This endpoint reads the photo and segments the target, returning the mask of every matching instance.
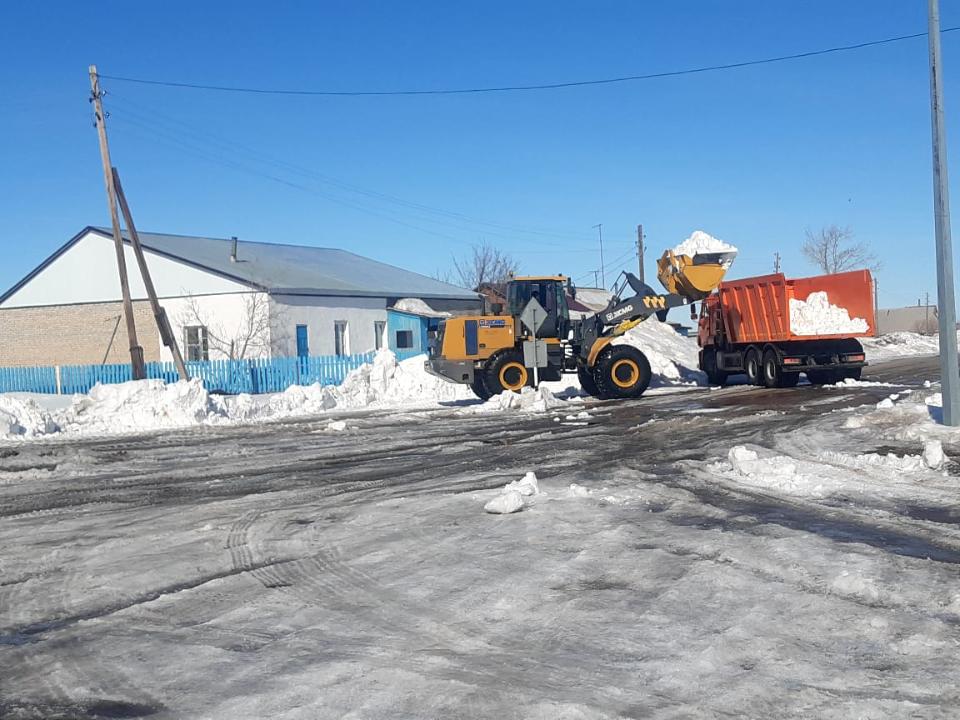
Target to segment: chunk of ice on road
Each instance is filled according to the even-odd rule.
[[[496,514],[507,514],[516,512],[522,509],[524,504],[523,497],[518,490],[510,490],[504,492],[487,502],[484,506],[484,510],[489,513]]]
[[[889,409],[895,407],[894,401],[888,397],[875,404],[877,409]]]
[[[332,431],[336,432],[340,432],[346,430],[347,426],[345,421],[340,420],[331,422],[326,426],[326,429]]]
[[[483,404],[482,409],[487,410],[501,410],[516,409],[528,412],[542,412],[565,405],[565,401],[556,397],[549,388],[542,386],[536,389],[529,387],[523,387],[520,393],[505,391],[492,397]]]
[[[924,445],[924,449],[922,455],[924,463],[931,469],[938,470],[943,467],[947,459],[943,449],[941,440],[927,440]]]
[[[590,494],[590,490],[585,487],[575,483],[571,483],[567,491],[567,495],[570,497],[578,497],[576,498],[588,497]]]
[[[791,297],[789,304],[791,331],[797,335],[824,335],[850,333],[864,333],[868,331],[867,321],[861,318],[850,318],[848,311],[844,308],[833,305],[829,302],[827,292],[817,291],[809,294],[805,301]]]
[[[538,479],[535,473],[531,471],[526,473],[522,479],[510,482],[504,487],[504,493],[515,490],[524,496],[529,496],[539,494],[539,490]]]
[[[701,230],[696,230],[685,240],[672,249],[675,255],[685,255],[692,257],[698,254],[710,253],[733,252],[738,252],[737,248],[716,238]]]

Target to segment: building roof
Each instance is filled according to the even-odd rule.
[[[447,299],[479,300],[477,293],[341,249],[245,241],[232,239],[139,232],[142,247],[154,253],[273,294],[440,298]],[[14,293],[90,231],[112,239],[112,231],[108,228],[88,226],[57,251],[40,266],[0,298],[0,303]],[[124,239],[129,245],[129,237],[124,233]],[[234,246],[237,254],[233,260]]]

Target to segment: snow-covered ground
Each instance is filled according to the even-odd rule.
[[[911,332],[896,332],[887,334],[874,338],[860,338],[861,342],[867,354],[869,360],[877,361],[881,360],[930,354],[935,354],[939,352],[939,335],[923,335]]]
[[[141,432],[193,426],[259,422],[370,409],[393,411],[460,405],[466,413],[512,410],[542,412],[581,395],[576,375],[565,375],[561,381],[543,383],[536,393],[528,391],[521,395],[507,393],[480,404],[468,386],[452,383],[428,373],[424,367],[425,355],[399,362],[388,349],[377,354],[373,362],[350,373],[341,386],[296,386],[274,395],[225,397],[209,395],[198,381],[165,385],[162,381],[153,380],[96,386],[89,394],[66,399],[20,394],[0,394],[0,440],[24,440],[61,433],[76,436],[104,435],[128,432]],[[676,333],[670,326],[650,319],[614,342],[629,343],[643,350],[652,364],[652,389],[687,388],[703,384],[706,378],[697,369],[696,340]]]
[[[0,717],[406,718],[950,718],[960,705],[956,680],[960,647],[960,515],[956,508],[960,435],[937,424],[936,386],[919,374],[903,380],[880,374],[875,382],[771,391],[742,387],[655,396],[638,403],[562,405],[537,413],[461,413],[458,408],[351,418],[344,432],[328,432],[326,418],[253,427],[219,426],[138,437],[18,445],[0,458]]]

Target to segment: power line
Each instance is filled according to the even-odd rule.
[[[884,45],[928,36],[927,31],[817,50],[738,62],[635,75],[589,80],[558,82],[541,84],[462,88],[432,89],[414,89],[379,91],[362,90],[357,91],[307,90],[212,85],[147,79],[103,74],[101,78],[122,82],[187,89],[240,93],[275,95],[352,97],[363,96],[407,96],[473,94],[547,90],[613,84],[720,71],[808,58]],[[960,26],[953,26],[940,30],[943,34],[960,30]]]

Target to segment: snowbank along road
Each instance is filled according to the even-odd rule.
[[[28,443],[0,448],[0,716],[7,718],[145,717],[260,718],[474,718],[957,717],[960,669],[960,531],[953,463],[919,456],[924,444],[870,428],[881,402],[936,379],[936,359],[911,359],[870,367],[868,384],[831,388],[693,390],[621,403],[593,403],[536,414],[468,414],[455,410],[340,415],[345,430],[329,432],[330,418],[244,427],[206,426],[154,435]],[[516,515],[490,515],[481,510],[503,485],[533,470],[541,488]],[[946,454],[960,457],[960,446],[944,436]]]

